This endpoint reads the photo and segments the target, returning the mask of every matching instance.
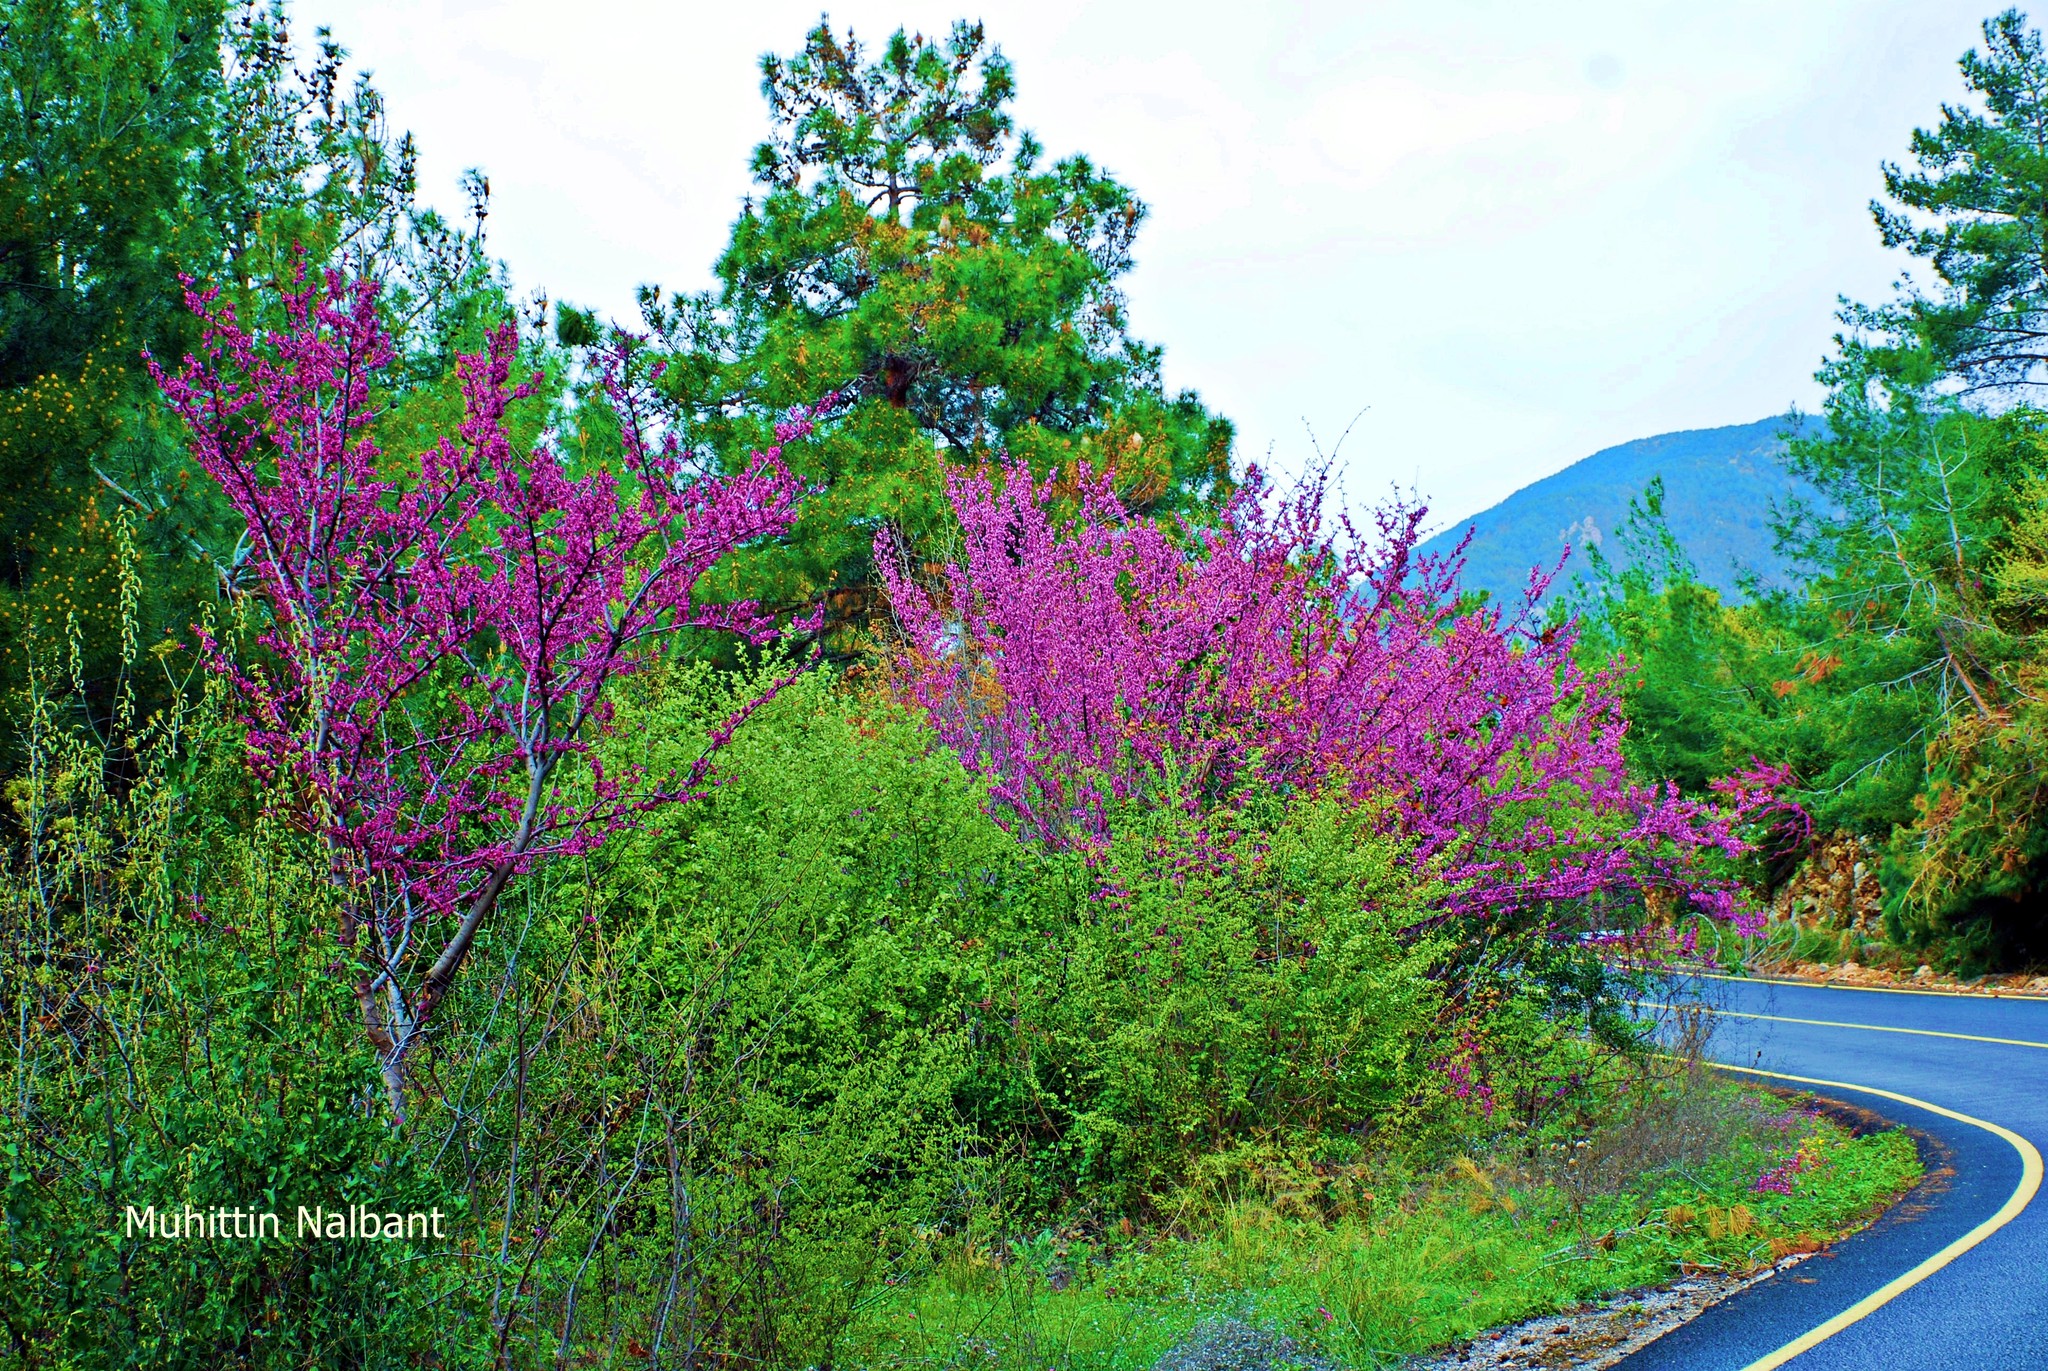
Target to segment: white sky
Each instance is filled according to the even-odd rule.
[[[1354,499],[1414,485],[1444,522],[1467,515],[1603,446],[1660,432],[1749,421],[1818,400],[1810,375],[1829,343],[1836,295],[1880,298],[1902,264],[1879,248],[1867,211],[1882,160],[1903,158],[1908,134],[1962,94],[1955,60],[1976,42],[1991,0],[1447,1],[1273,4],[864,1],[829,8],[873,44],[898,25],[939,33],[957,16],[981,18],[1017,68],[1016,118],[1056,155],[1085,151],[1150,204],[1128,288],[1136,333],[1165,347],[1168,386],[1191,386],[1240,426],[1240,455],[1298,471],[1310,453],[1304,418],[1327,445],[1357,410],[1366,409],[1341,456]],[[749,183],[746,159],[767,128],[756,65],[761,52],[797,50],[818,3],[581,0],[296,0],[301,42],[324,22],[389,96],[392,120],[420,137],[426,198],[459,212],[458,173],[480,166],[492,182],[491,246],[525,289],[630,318],[637,283],[701,289]]]

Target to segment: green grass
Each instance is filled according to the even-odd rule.
[[[867,1304],[844,1347],[842,1363],[881,1368],[1144,1368],[1205,1318],[1225,1313],[1285,1333],[1345,1364],[1372,1367],[1500,1325],[1677,1276],[1688,1266],[1740,1271],[1832,1238],[1859,1225],[1920,1177],[1912,1142],[1898,1131],[1853,1138],[1842,1127],[1774,1100],[1715,1084],[1698,1088],[1719,1131],[1703,1157],[1637,1158],[1626,1131],[1488,1164],[1461,1158],[1431,1175],[1379,1177],[1370,1194],[1353,1192],[1326,1214],[1304,1213],[1285,1196],[1225,1202],[1174,1235],[1095,1238],[1051,1231],[992,1250],[939,1243]],[[1811,1163],[1792,1177],[1790,1194],[1756,1192],[1757,1177],[1803,1149]]]

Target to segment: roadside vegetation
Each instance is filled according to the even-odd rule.
[[[1570,982],[1599,985],[1597,963],[1522,983],[1495,973],[1482,1005],[1460,1010],[1445,985],[1450,946],[1406,943],[1415,878],[1342,807],[1318,803],[1268,817],[1253,868],[1184,899],[1189,850],[1147,823],[1108,842],[1136,919],[1107,912],[1087,856],[1018,843],[989,813],[985,791],[905,708],[812,674],[760,709],[721,754],[722,785],[530,883],[485,940],[408,1083],[406,1130],[394,1131],[376,1049],[337,957],[335,903],[304,840],[258,816],[226,721],[203,700],[122,794],[101,790],[98,754],[62,733],[11,796],[46,837],[7,899],[35,1006],[11,1080],[34,1128],[10,1136],[8,1321],[24,1364],[283,1364],[299,1360],[547,1364],[567,1353],[631,1366],[697,1349],[791,1365],[1140,1365],[1219,1310],[1362,1365],[1695,1266],[1739,1271],[1851,1227],[1915,1179],[1918,1161],[1900,1133],[1859,1138],[1588,1027]],[[250,1198],[289,1217],[302,1202],[448,1214],[448,1243],[173,1242],[121,1235],[125,1207],[188,1197]],[[607,747],[656,767],[693,754],[729,711],[731,687],[694,667],[641,679]],[[1274,918],[1329,953],[1265,956]]]
[[[1338,1366],[1388,1366],[1492,1328],[1671,1279],[1679,1271],[1745,1272],[1841,1236],[1881,1210],[1921,1174],[1911,1140],[1897,1131],[1852,1138],[1837,1122],[1725,1085],[1666,1080],[1649,1088],[1649,1116],[1481,1163],[1461,1154],[1428,1171],[1382,1163],[1366,1171],[1317,1175],[1277,1162],[1244,1178],[1235,1193],[1188,1195],[1166,1230],[1132,1237],[1048,1228],[995,1250],[961,1244],[934,1251],[863,1311],[850,1336],[862,1364],[880,1366],[1148,1367],[1221,1315],[1289,1337],[1297,1347]],[[1800,1181],[1781,1192],[1773,1187],[1796,1166]]]
[[[1220,1313],[1364,1366],[1695,1267],[1741,1271],[1846,1232],[1918,1177],[1912,1146],[1716,1080],[1634,1008],[1676,966],[1753,941],[1821,828],[1857,823],[1812,736],[1772,733],[1670,692],[1723,680],[1731,641],[1764,660],[1820,611],[1782,599],[1732,609],[1631,569],[1575,618],[1463,595],[1456,561],[1415,554],[1421,509],[1390,504],[1352,526],[1310,481],[1286,491],[1231,458],[1228,422],[1159,383],[1159,350],[1129,336],[1117,292],[1144,206],[1086,158],[1052,161],[1008,117],[1014,73],[978,26],[861,49],[825,24],[762,68],[772,127],[713,292],[646,292],[638,329],[512,297],[484,247],[485,181],[460,229],[413,203],[413,148],[331,41],[295,46],[282,8],[152,0],[90,8],[0,0],[9,177],[0,182],[0,685],[6,689],[0,907],[0,1151],[7,1160],[0,1346],[16,1366],[1143,1366]],[[2029,719],[2021,645],[1998,675],[1918,589],[1903,601],[1924,660],[1883,717],[1904,730],[1967,677],[1984,709],[1971,758]],[[1873,418],[1843,399],[1829,438],[1992,428],[2023,455],[2021,418],[1901,399]],[[445,1215],[440,1241],[302,1241],[290,1230],[299,1205]],[[284,1237],[230,1242],[136,1234],[131,1209],[191,1205],[275,1210]],[[1891,933],[1990,956],[2024,929],[1902,914]],[[1768,695],[1793,726],[1838,671]],[[1874,543],[1836,536],[1832,596]],[[1874,738],[1853,693],[1827,726]],[[1892,802],[1936,772],[1878,770]],[[1868,319],[1949,338],[1910,310]],[[1984,827],[1960,794],[1948,830]],[[2016,533],[1997,574],[2024,582]]]

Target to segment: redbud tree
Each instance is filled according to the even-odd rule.
[[[629,339],[611,352],[604,378],[622,437],[618,467],[578,471],[548,439],[520,445],[508,433],[507,408],[530,392],[511,380],[518,340],[508,325],[456,366],[463,400],[460,427],[411,460],[389,458],[373,442],[379,375],[395,355],[370,283],[330,274],[282,289],[283,326],[258,337],[209,292],[187,294],[203,325],[203,347],[173,372],[150,362],[163,394],[189,427],[193,457],[221,486],[246,525],[234,579],[254,626],[255,651],[233,652],[224,635],[202,632],[203,648],[241,703],[249,761],[267,805],[319,844],[338,905],[338,932],[395,1125],[405,1124],[407,1066],[508,886],[543,860],[590,852],[649,808],[689,800],[705,789],[711,757],[774,684],[711,732],[706,752],[683,774],[608,773],[591,747],[610,719],[607,685],[649,664],[680,629],[713,629],[765,644],[778,626],[753,605],[700,603],[699,582],[726,553],[789,528],[803,491],[782,464],[779,445],[809,432],[806,413],[777,427],[778,444],[729,477],[695,475],[675,448],[643,431]]]
[[[1545,581],[1536,574],[1520,607],[1476,606],[1458,595],[1459,558],[1417,555],[1421,507],[1383,507],[1371,538],[1324,516],[1320,481],[1278,499],[1255,474],[1212,528],[1132,519],[1099,479],[1062,489],[1015,465],[954,476],[948,489],[963,532],[960,560],[919,576],[884,531],[876,552],[904,638],[898,682],[969,765],[989,778],[996,812],[1016,831],[1059,846],[1099,846],[1120,804],[1215,806],[1246,783],[1314,794],[1335,785],[1376,805],[1456,892],[1445,914],[1471,916],[1490,929],[1553,927],[1567,907],[1656,894],[1718,918],[1746,921],[1721,858],[1745,852],[1742,826],[1769,804],[1774,772],[1731,778],[1714,806],[1633,782],[1624,769],[1618,675],[1579,666],[1571,624],[1538,627],[1533,608]]]

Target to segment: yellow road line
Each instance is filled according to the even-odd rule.
[[[1971,991],[1891,986],[1865,985],[1833,981],[1816,981],[1794,978],[1753,976],[1700,971],[1687,973],[1708,978],[1759,984],[1818,989],[1826,989],[1941,997],[1968,1000],[2017,1000],[2025,1002],[2048,1002],[2048,996],[2038,992],[2011,990]]]
[[[2040,1190],[2044,1168],[2041,1152],[2025,1138],[1997,1124],[1915,1098],[1872,1087],[1714,1063],[1717,1069],[1741,1072],[1805,1085],[1843,1090],[1881,1097],[1985,1130],[2004,1140],[2018,1151],[2023,1166],[2020,1183],[1995,1214],[1908,1271],[1821,1324],[1747,1366],[1742,1371],[1772,1371],[1857,1322],[1958,1259],[2018,1216]]]
[[[1696,1006],[1704,1012],[1722,1017],[1732,1017],[1799,1024],[1932,1037],[2048,1050],[2048,1042],[2043,1042],[1940,1031],[1823,1020],[1728,1010]],[[1646,1002],[1630,1001],[1640,1007]]]

